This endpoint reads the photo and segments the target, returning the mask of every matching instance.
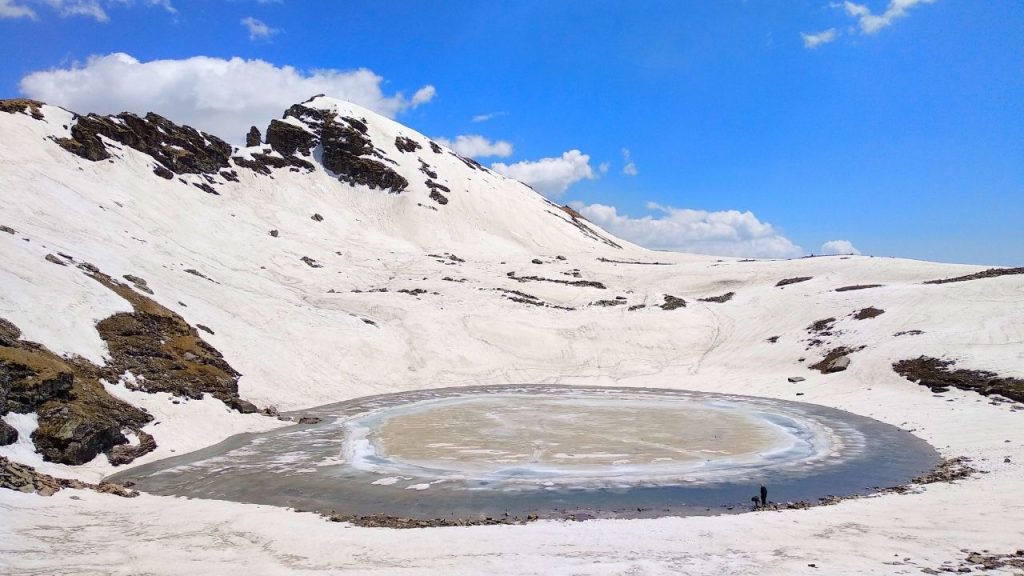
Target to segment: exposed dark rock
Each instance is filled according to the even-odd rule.
[[[618,306],[628,304],[625,300],[617,300],[598,300],[591,303],[591,306],[610,307]]]
[[[570,281],[558,279],[552,279],[535,276],[518,276],[513,272],[508,272],[506,276],[519,282],[530,282],[535,281],[556,283],[565,285],[583,287],[588,287],[600,289],[606,289],[606,287],[603,283],[595,281],[580,280],[578,281]]]
[[[418,288],[414,289],[401,289],[397,290],[397,292],[411,295],[416,296],[427,293],[427,290]]]
[[[200,189],[209,194],[215,195],[219,195],[219,192],[207,183],[198,182],[200,183],[193,183],[193,185]]]
[[[920,335],[925,333],[922,330],[918,330],[910,330],[897,332],[893,335],[897,337],[908,335]]]
[[[805,381],[805,378],[800,376],[793,376],[787,378],[787,381],[791,383],[797,383]]]
[[[300,260],[312,268],[321,268],[324,266],[312,258],[307,256],[303,256]]]
[[[630,260],[623,260],[611,259],[603,257],[598,257],[597,260],[602,262],[611,263],[623,264],[644,265],[672,265],[671,263],[661,262],[650,262]],[[579,215],[574,209],[572,213]]]
[[[12,114],[19,113],[26,114],[37,120],[43,120],[45,117],[40,109],[43,103],[35,100],[25,99],[8,99],[4,100],[0,100],[0,112],[4,112]]]
[[[685,300],[665,293],[664,298],[664,303],[659,307],[665,310],[674,310],[680,308],[685,308],[687,304]]]
[[[431,149],[435,154],[439,154],[443,151],[441,147],[436,143],[430,140],[429,144]]]
[[[321,418],[312,416],[304,416],[298,419],[298,424],[307,424],[305,425],[313,424],[317,424],[321,422]]]
[[[47,254],[44,259],[49,262],[62,266],[66,266],[67,264],[56,256],[52,254]]]
[[[0,488],[13,490],[25,493],[34,493],[44,496],[50,496],[64,488],[81,489],[90,489],[102,493],[112,494],[123,497],[137,497],[139,493],[120,484],[108,483],[93,484],[73,479],[58,478],[38,472],[32,467],[14,462],[4,457],[0,457]]]
[[[879,284],[866,284],[864,285],[853,285],[841,287],[834,290],[837,292],[841,292],[868,289],[875,288],[883,286]]]
[[[860,310],[853,314],[853,318],[857,320],[862,320],[874,318],[884,313],[884,310],[873,307],[868,307]]]
[[[235,182],[239,182],[238,173],[234,170],[222,170],[219,174],[227,181]]]
[[[0,231],[13,235],[17,232],[12,228],[8,226],[4,225],[0,225]]]
[[[646,304],[639,304],[635,305],[632,305],[628,307],[627,311],[633,311],[641,309],[646,308]]]
[[[126,280],[132,283],[135,288],[139,290],[148,294],[152,295],[153,293],[152,289],[149,288],[147,282],[143,279],[139,277],[129,274],[127,274],[122,277]]]
[[[981,279],[992,278],[1007,275],[1013,275],[1024,274],[1024,267],[1019,267],[1015,268],[997,268],[989,269],[979,272],[967,275],[950,278],[926,281],[924,284],[941,284],[968,281]]]
[[[442,205],[446,205],[449,201],[447,197],[446,197],[437,190],[436,189],[432,189],[429,195],[429,198]]]
[[[852,349],[844,346],[840,346],[833,349],[826,353],[825,357],[817,363],[808,367],[811,369],[816,370],[824,374],[833,373],[846,370],[850,364],[849,355],[864,348],[864,346]]]
[[[202,324],[196,324],[196,328],[203,331],[209,333],[207,334],[213,335],[215,334],[213,330],[206,326]]]
[[[262,136],[260,130],[255,126],[251,126],[246,136],[246,147],[254,147],[262,145]]]
[[[137,458],[150,452],[156,449],[157,445],[154,438],[149,434],[140,430],[136,432],[139,440],[138,445],[123,444],[115,446],[108,452],[108,459],[111,464],[115,466],[126,464],[132,462]]]
[[[732,299],[735,294],[734,292],[728,292],[719,296],[711,297],[700,298],[699,301],[703,302],[716,303],[723,303],[727,302]]]
[[[543,261],[539,259],[533,259],[532,258],[531,263],[539,265],[544,263],[543,262]]]
[[[554,212],[548,212],[556,217],[571,224],[587,237],[615,248],[622,249],[621,245],[598,233],[585,224],[586,218],[568,205],[559,205],[549,202],[550,205],[561,210],[564,214],[568,216],[568,220],[564,217]]]
[[[297,119],[303,126],[276,120],[272,121],[267,131],[267,141],[273,149],[290,161],[299,155],[308,157],[318,144],[322,146],[321,160],[325,168],[338,176],[339,180],[354,185],[362,185],[395,193],[399,193],[408,187],[408,181],[380,160],[386,158],[373,145],[367,134],[367,127],[365,123],[354,118],[338,117],[334,112],[315,109],[298,104],[291,107],[285,112],[285,116]]]
[[[258,407],[251,403],[236,396],[228,398],[225,403],[228,407],[241,413],[246,414],[256,413],[259,412]]]
[[[776,287],[781,287],[789,285],[807,281],[812,279],[812,277],[795,277],[783,279],[777,282]]]
[[[279,231],[276,229],[272,229],[274,230],[269,231],[269,235],[276,238],[277,237],[279,236]]]
[[[18,431],[6,422],[7,421],[0,420],[0,446],[6,446],[15,443],[18,439]]]
[[[311,217],[312,220],[317,222],[321,222],[324,220],[323,216],[318,213],[314,213]]]
[[[158,165],[153,168],[153,173],[158,176],[162,178],[170,180],[174,177],[174,173],[161,165]]]
[[[780,337],[781,336],[776,335],[768,338],[765,340],[770,343],[777,343]]]
[[[520,291],[501,288],[492,289],[501,292],[504,297],[514,302],[531,305],[539,307],[550,308],[571,311],[575,308],[556,305],[547,302],[533,295]]]
[[[411,153],[421,148],[420,144],[407,137],[399,136],[395,140],[395,145],[400,152],[407,153]]]
[[[202,273],[194,269],[185,269],[184,271],[189,274],[205,279],[212,282],[213,280],[208,277]]]
[[[437,179],[438,177],[437,173],[431,169],[430,165],[421,159],[419,158],[420,166],[419,170],[426,175],[431,179]]]
[[[71,128],[71,138],[56,138],[57,143],[67,150],[83,158],[93,161],[104,160],[112,156],[99,136],[104,137],[149,155],[166,169],[177,174],[198,173],[214,173],[229,166],[228,160],[232,150],[230,145],[215,136],[200,132],[188,126],[180,126],[154,113],[142,117],[126,112],[113,116],[100,116],[92,114],[85,116],[77,116]]]
[[[822,319],[814,322],[805,329],[810,333],[814,333],[820,336],[832,336],[836,320],[835,316],[830,318]]]
[[[942,388],[954,388],[976,392],[985,396],[997,394],[1018,402],[1024,403],[1024,379],[1009,377],[1001,377],[995,372],[980,370],[956,369],[954,360],[945,360],[924,356],[913,359],[902,360],[893,364],[893,369],[905,378],[936,391]]]

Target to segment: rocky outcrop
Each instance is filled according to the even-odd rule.
[[[0,112],[4,112],[12,114],[20,113],[28,115],[37,120],[42,120],[45,118],[41,110],[42,102],[28,99],[8,99],[6,100],[0,100]]]
[[[123,497],[137,497],[139,493],[120,484],[108,483],[93,484],[72,479],[58,478],[37,472],[33,467],[13,462],[4,457],[0,457],[0,489],[7,489],[27,493],[34,493],[44,496],[50,496],[64,488],[81,489],[90,489],[102,493],[111,494]]]
[[[246,136],[246,146],[251,147],[260,146],[262,143],[262,136],[259,130],[256,126],[251,126]]]
[[[960,282],[982,279],[992,278],[1007,275],[1015,275],[1024,274],[1024,267],[1019,267],[1015,268],[997,268],[989,269],[979,272],[967,275],[949,278],[926,281],[923,284],[942,284]]]
[[[411,153],[421,148],[420,144],[407,137],[399,136],[395,140],[395,145],[398,150],[404,153]]]
[[[804,282],[812,279],[812,277],[794,277],[790,278],[783,279],[777,282],[775,286],[778,287],[782,287],[798,283]]]
[[[126,112],[113,116],[101,116],[93,114],[77,116],[70,129],[72,137],[54,139],[61,147],[87,160],[96,161],[108,159],[112,155],[101,137],[122,144],[151,156],[165,169],[177,174],[212,174],[230,166],[228,161],[232,151],[231,146],[215,136],[200,132],[188,126],[180,126],[152,112],[143,117]]]
[[[17,430],[3,420],[0,420],[0,446],[4,446],[12,444],[17,441],[19,436]]]
[[[686,307],[687,303],[684,299],[667,294],[665,294],[663,304],[659,306],[664,310],[668,311]]]
[[[299,156],[310,157],[313,149],[318,146],[322,147],[321,161],[324,167],[337,176],[340,181],[355,185],[362,185],[395,193],[403,192],[408,186],[408,181],[383,162],[386,157],[375,147],[367,134],[368,128],[363,121],[348,117],[338,117],[334,112],[315,109],[297,103],[285,112],[285,121],[273,120],[267,130],[267,142],[288,161],[297,160]],[[287,121],[290,117],[298,122]]]

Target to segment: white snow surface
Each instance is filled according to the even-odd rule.
[[[911,574],[964,558],[963,548],[1013,553],[1024,541],[1024,413],[956,389],[940,396],[893,373],[893,361],[925,355],[955,359],[963,366],[1024,377],[1024,275],[923,286],[922,281],[980,271],[983,267],[857,256],[750,262],[645,250],[614,238],[621,250],[585,235],[557,208],[525,186],[490,172],[472,169],[446,150],[436,155],[423,135],[352,104],[321,97],[308,104],[367,120],[374,141],[411,185],[400,195],[340,183],[319,167],[309,174],[275,170],[271,179],[239,168],[240,183],[219,182],[217,197],[197,189],[195,174],[167,181],[152,174],[153,158],[128,148],[114,149],[114,161],[88,162],[60,149],[49,137],[66,135],[71,113],[45,105],[46,121],[0,112],[0,222],[17,232],[0,234],[0,315],[23,330],[23,338],[100,363],[107,352],[93,325],[131,305],[74,268],[44,261],[46,254],[64,253],[118,278],[127,273],[144,278],[160,303],[216,333],[202,336],[241,374],[240,395],[260,406],[299,409],[379,393],[457,385],[545,383],[658,387],[745,394],[811,402],[863,414],[911,430],[949,456],[968,455],[985,474],[957,483],[929,485],[916,494],[873,497],[807,510],[722,516],[393,531],[329,523],[316,515],[263,506],[143,495],[135,500],[69,489],[49,498],[0,490],[0,574],[380,573],[385,574]],[[277,419],[233,413],[213,398],[174,404],[168,394],[143,394],[110,382],[107,390],[151,412],[160,423],[146,426],[160,447],[137,463],[198,449],[236,433],[279,427]],[[56,474],[96,480],[114,469],[101,458],[80,468],[44,463],[23,440],[0,454]],[[834,345],[861,346],[847,371],[825,376],[805,368]],[[834,316],[839,333],[824,347],[805,350],[809,323]],[[451,192],[444,206],[430,201],[418,157],[430,164]],[[608,289],[514,280],[506,274],[602,282]],[[513,302],[494,289],[518,290],[572,311]],[[689,306],[668,312],[657,308],[666,293],[686,299]],[[396,135],[413,138],[423,149],[403,154],[393,146]],[[886,310],[877,318],[855,321],[850,314],[869,305]],[[33,428],[33,416],[6,416],[23,433]],[[696,300],[732,291],[736,297],[722,304]],[[813,279],[778,289],[777,280],[808,275]],[[838,292],[835,287],[882,283],[880,288]],[[588,306],[618,296],[628,299],[624,306]],[[314,269],[299,260],[305,255],[324,265]],[[597,260],[659,262],[667,265],[627,264]],[[893,336],[904,330],[923,330],[921,335]],[[195,268],[211,280],[184,273]],[[462,262],[432,255],[456,254]]]

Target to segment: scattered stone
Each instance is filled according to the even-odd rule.
[[[317,222],[321,222],[324,220],[323,216],[318,213],[314,213],[311,217],[312,220]]]
[[[304,416],[298,419],[298,424],[310,425],[319,423],[323,420],[321,418],[312,416]]]
[[[533,259],[532,258],[531,263],[539,265],[544,263],[543,262],[543,261],[539,259]]]
[[[429,198],[434,201],[441,205],[446,205],[449,199],[435,189],[432,189],[429,195]]]
[[[776,287],[782,287],[811,280],[814,277],[795,277],[783,279],[777,282]]]
[[[269,231],[269,235],[275,238],[277,238],[279,235],[279,230],[275,229]]]
[[[791,383],[796,383],[805,381],[805,378],[800,376],[793,376],[786,379]]]
[[[153,173],[159,177],[169,180],[173,179],[174,173],[170,170],[160,165],[158,165],[153,168]]]
[[[821,361],[808,367],[811,369],[816,370],[824,374],[828,374],[843,371],[849,367],[850,363],[849,355],[864,348],[864,346],[854,349],[849,348],[844,346],[840,346],[829,351]]]
[[[778,335],[770,337],[765,340],[770,343],[777,343],[780,337],[779,335]]]
[[[17,232],[12,228],[8,226],[4,225],[0,225],[0,231],[13,235]]]
[[[208,334],[213,335],[215,334],[213,330],[206,326],[201,324],[196,324],[196,328],[205,332],[210,333]]]
[[[555,283],[572,286],[587,287],[602,289],[606,289],[606,286],[602,282],[584,280],[572,281],[544,278],[536,276],[518,276],[513,272],[508,272],[506,276],[519,282],[533,282],[538,281]]]
[[[925,333],[921,330],[916,330],[901,331],[894,334],[895,338],[896,337],[907,335],[920,335]]]
[[[853,316],[854,319],[859,320],[871,319],[879,316],[884,313],[884,310],[873,307],[868,307],[860,310],[854,313]]]
[[[610,307],[625,305],[627,301],[623,300],[615,299],[617,300],[598,300],[590,304],[591,306]]]
[[[140,430],[136,430],[135,433],[139,439],[139,444],[134,446],[127,444],[123,444],[113,447],[108,454],[108,459],[111,464],[115,466],[129,463],[139,457],[156,449],[157,445],[152,435]]]

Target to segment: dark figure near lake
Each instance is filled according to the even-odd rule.
[[[762,483],[760,486],[760,503],[762,507],[766,506],[767,502],[767,488]]]

